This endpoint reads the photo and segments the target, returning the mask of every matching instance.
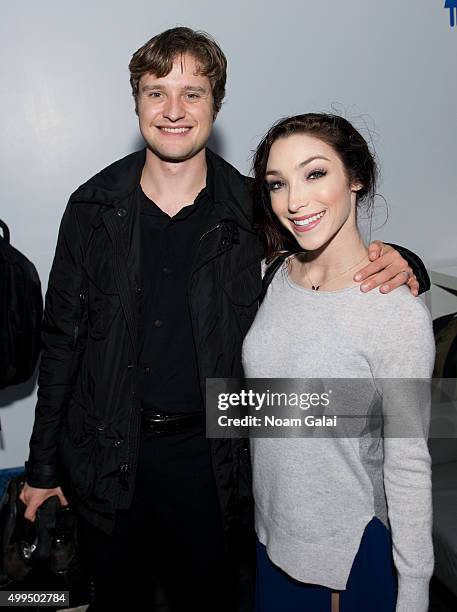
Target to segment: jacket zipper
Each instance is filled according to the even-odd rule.
[[[187,288],[187,302],[190,313],[190,315],[194,348],[196,355],[197,372],[198,376],[199,384],[200,386],[201,376],[201,370],[200,365],[196,348],[195,337],[195,330],[194,325],[193,314],[191,306],[190,296],[189,294],[194,272],[191,267],[191,272]],[[200,237],[198,242],[198,246],[200,246],[202,240],[209,234],[221,227],[222,223],[218,223],[218,224],[208,230]],[[193,256],[192,267],[195,260],[196,255],[198,248],[194,250]]]
[[[201,370],[198,353],[196,349],[195,336],[195,330],[193,312],[191,307],[190,292],[190,288],[195,271],[192,269],[187,288],[187,300],[190,316],[192,332],[192,336],[194,344],[194,348],[196,355],[196,361],[199,387],[201,383]],[[221,227],[221,223],[218,224],[204,233],[200,238],[198,242],[198,246],[201,242],[207,235]],[[214,462],[214,456],[212,444],[210,444],[210,457],[213,474],[215,473]],[[221,515],[223,518],[223,510],[221,501],[219,495],[217,495]],[[225,528],[223,529],[225,546],[228,551],[227,535],[226,537]],[[194,263],[198,249],[195,249],[193,257],[193,261]],[[205,415],[205,428],[206,426],[206,413]],[[202,391],[203,395],[204,391]],[[204,394],[203,399],[204,401]]]
[[[211,228],[204,233],[199,239],[199,244],[203,239],[203,238],[207,236],[208,234],[217,229],[223,224],[219,223],[217,225],[212,228]]]
[[[76,349],[77,342],[79,335],[79,329],[83,314],[85,302],[85,292],[82,288],[79,295],[79,309],[78,316],[74,324],[73,337],[73,343],[72,347]]]

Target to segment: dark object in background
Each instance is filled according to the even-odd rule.
[[[433,538],[435,558],[434,577],[431,587],[430,611],[438,612],[457,609],[457,531],[455,518],[457,514],[457,422],[455,409],[457,400],[457,312],[437,318],[433,322],[436,346],[436,355],[433,376],[435,380],[432,390],[432,419],[438,426],[439,436],[429,438],[429,447],[432,460],[433,530]]]
[[[436,352],[435,367],[433,375],[436,378],[457,378],[457,312],[437,318],[433,322],[433,326],[436,344]]]
[[[19,498],[26,477],[23,473],[12,478],[0,503],[0,586],[14,582],[22,581],[33,568],[38,565],[50,572],[56,574],[64,574],[76,565],[77,557],[77,537],[76,533],[77,521],[76,516],[70,506],[62,507],[57,496],[49,497],[37,511],[36,518],[33,523],[24,517],[26,507]]]
[[[0,389],[24,382],[30,378],[35,368],[40,352],[40,330],[43,313],[43,303],[40,280],[35,266],[20,252],[10,244],[10,234],[7,225],[0,219],[0,225],[4,236],[0,238]]]
[[[434,402],[457,401],[457,312],[437,318],[433,322],[433,326],[436,348],[435,364],[432,378],[437,379],[437,384],[434,389],[432,398]]]
[[[69,591],[70,606],[77,606],[89,603],[91,589],[90,578],[82,564],[78,553],[77,530],[77,517],[71,507],[61,507],[57,496],[48,498],[37,511],[35,523],[24,518],[25,506],[19,499],[19,495],[25,482],[26,474],[22,473],[10,479],[4,495],[0,501],[0,590],[27,592],[46,591]],[[38,606],[30,608],[33,612],[50,611],[49,607]]]

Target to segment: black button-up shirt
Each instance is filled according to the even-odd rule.
[[[193,204],[183,207],[173,218],[166,214],[151,200],[147,197],[139,185],[137,191],[140,207],[141,241],[141,257],[143,288],[140,340],[140,388],[143,412],[181,413],[202,411],[204,404],[199,382],[198,369],[189,308],[187,289],[197,244],[204,231],[205,223],[212,205],[212,181],[208,164],[207,185],[199,194]]]

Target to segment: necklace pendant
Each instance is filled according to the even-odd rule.
[[[315,286],[316,285],[312,285],[312,290],[317,291],[319,290],[319,285]]]

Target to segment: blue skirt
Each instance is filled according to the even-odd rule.
[[[392,557],[392,545],[390,533],[379,519],[375,517],[367,524],[344,591],[340,591],[340,612],[395,612],[397,593],[397,576]],[[256,612],[331,612],[331,589],[318,585],[302,583],[292,578],[271,562],[267,555],[265,547],[257,540],[257,559]]]

